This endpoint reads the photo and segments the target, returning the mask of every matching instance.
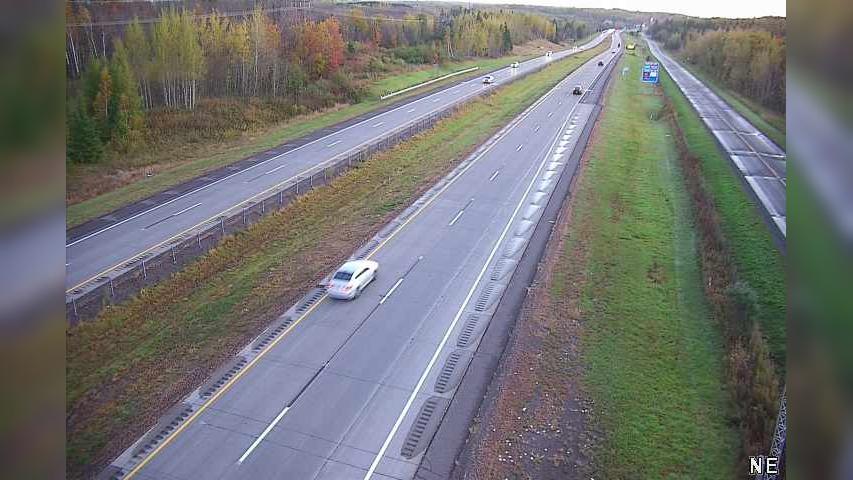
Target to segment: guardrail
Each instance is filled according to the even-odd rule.
[[[119,303],[126,300],[143,288],[154,284],[168,277],[218,244],[225,236],[243,230],[270,213],[280,210],[299,196],[319,186],[327,185],[333,179],[368,159],[374,154],[388,149],[422,132],[430,129],[438,122],[454,114],[460,107],[477,98],[493,92],[493,88],[486,88],[481,91],[461,99],[442,110],[408,123],[389,132],[382,138],[360,146],[355,150],[338,155],[300,174],[295,180],[274,187],[234,206],[229,212],[144,254],[71,291],[66,294],[66,320],[73,326],[82,321],[93,318],[107,305]],[[513,78],[517,80],[543,69],[554,63],[544,63]]]
[[[380,100],[384,100],[428,85],[462,74],[467,73],[474,71],[479,70],[479,66],[470,68],[451,73],[410,87],[380,96]]]

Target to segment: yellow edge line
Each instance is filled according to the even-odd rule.
[[[283,339],[304,319],[311,313],[327,298],[329,294],[325,294],[271,343],[264,349],[242,369],[219,389],[211,398],[206,401],[176,429],[168,436],[149,454],[123,478],[128,480],[134,476],[152,459],[222,395],[226,392],[265,355]],[[369,254],[364,258],[368,259],[373,256],[412,221],[416,218],[459,178],[498,143],[500,139],[504,137],[520,123],[520,118],[514,125],[497,138],[452,179],[396,229]],[[554,90],[553,88],[528,108],[524,113],[527,117],[531,111],[545,100]]]

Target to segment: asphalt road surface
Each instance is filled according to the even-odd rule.
[[[699,114],[705,124],[711,131],[754,193],[756,197],[782,237],[786,238],[786,153],[699,80],[657,46],[651,39],[646,38],[653,55],[659,60]]]
[[[417,99],[402,103],[397,107],[363,121],[341,129],[296,148],[287,149],[286,145],[266,153],[266,158],[258,156],[254,164],[193,190],[157,204],[149,205],[139,212],[126,218],[101,218],[97,230],[70,237],[66,245],[66,294],[120,266],[167,243],[185,233],[189,232],[218,217],[233,212],[235,208],[291,182],[298,177],[378,139],[387,136],[393,131],[479,94],[484,89],[494,88],[546,63],[595,46],[605,38],[608,33],[603,33],[582,47],[554,53],[552,58],[541,57],[521,63],[517,69],[507,67],[493,73],[495,84],[484,85],[480,76]]]
[[[353,256],[379,261],[379,277],[354,301],[335,301],[315,291],[312,302],[296,304],[280,319],[286,327],[269,340],[264,334],[240,353],[241,365],[213,394],[203,386],[184,401],[185,419],[175,423],[161,439],[148,443],[160,432],[158,426],[113,462],[108,473],[119,478],[156,479],[245,479],[268,478],[309,479],[411,479],[485,328],[580,135],[594,107],[570,92],[575,84],[591,85],[605,69],[596,62],[609,62],[617,55],[608,50],[583,65],[509,124],[410,207]]]

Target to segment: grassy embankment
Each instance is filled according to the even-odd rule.
[[[785,260],[773,242],[769,228],[760,215],[759,208],[744,190],[738,175],[720,151],[713,137],[677,86],[664,71],[661,77],[661,84],[664,92],[672,103],[677,122],[684,135],[687,146],[691,153],[699,159],[705,188],[713,199],[720,218],[720,226],[739,277],[755,291],[758,303],[757,320],[767,340],[772,357],[780,370],[784,370],[786,354],[786,305]]]
[[[576,198],[572,223],[549,295],[557,297],[570,288],[568,272],[582,271],[580,315],[585,325],[580,356],[585,366],[584,383],[593,401],[595,422],[604,435],[594,454],[596,478],[734,478],[738,433],[729,423],[731,412],[725,386],[724,346],[703,291],[690,199],[684,185],[672,131],[665,119],[649,119],[659,117],[665,103],[658,88],[642,84],[637,78],[643,60],[638,56],[622,57],[629,74],[614,81]]]
[[[784,150],[786,143],[786,123],[785,114],[771,110],[727,87],[723,86],[700,68],[690,64],[682,59],[679,59],[680,63],[730,105],[748,121]]]
[[[338,106],[324,111],[303,115],[269,126],[264,118],[272,114],[260,106],[229,107],[224,111],[198,112],[199,115],[228,116],[233,118],[232,124],[244,126],[231,132],[224,132],[225,139],[200,138],[154,145],[142,151],[126,155],[114,155],[100,164],[91,165],[69,164],[67,174],[69,206],[66,211],[66,225],[74,226],[213,170],[312,132],[367,113],[383,105],[422,93],[421,88],[381,102],[378,98],[381,94],[402,89],[457,71],[477,66],[479,70],[437,82],[425,88],[431,89],[467,78],[471,78],[514,61],[521,61],[541,55],[545,47],[536,42],[531,44],[515,47],[519,55],[444,63],[440,66],[391,73],[387,77],[371,82],[365,99],[358,103]],[[222,122],[212,118],[210,123],[217,125]],[[144,175],[148,171],[156,173],[149,178]]]
[[[316,190],[244,232],[224,241],[207,255],[159,285],[146,289],[126,304],[105,309],[99,317],[68,332],[66,357],[67,469],[69,478],[79,478],[97,469],[137,438],[162,412],[197,386],[215,367],[235,353],[352,251],[462,158],[579,65],[607,47],[606,41],[601,47],[558,62],[520,82],[503,87],[490,97],[478,100],[432,130],[379,155],[333,182],[331,186]]]

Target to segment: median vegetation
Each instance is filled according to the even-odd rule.
[[[496,93],[472,103],[434,129],[373,158],[325,187],[316,190],[239,234],[227,239],[207,255],[163,283],[145,290],[125,305],[107,307],[98,318],[69,331],[66,342],[67,471],[69,478],[82,478],[96,471],[150,427],[164,410],[189,393],[221,363],[229,358],[389,220],[481,143],[583,62],[607,48],[607,41],[596,49],[561,60],[519,82],[498,89]]]
[[[589,164],[577,194],[572,227],[568,234],[565,263],[552,288],[552,296],[577,287],[568,283],[573,271],[581,271],[577,315],[583,326],[579,358],[585,370],[583,383],[592,401],[591,430],[600,429],[602,436],[593,453],[594,472],[603,478],[732,478],[736,476],[737,432],[731,425],[732,408],[725,387],[724,338],[714,322],[713,310],[704,294],[701,266],[696,260],[701,251],[689,193],[685,185],[671,125],[660,113],[666,103],[659,89],[639,82],[641,56],[624,56],[622,65],[628,67],[629,74],[615,81],[589,155]]]

